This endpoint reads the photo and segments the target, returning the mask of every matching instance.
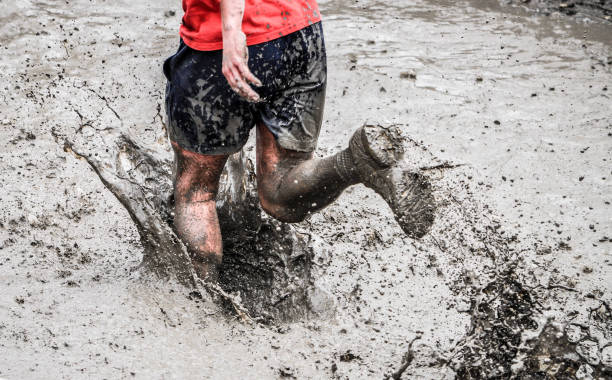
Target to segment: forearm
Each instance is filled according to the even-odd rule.
[[[242,21],[244,12],[245,4],[245,0],[220,0],[220,6],[222,22],[222,31],[224,38],[227,34],[231,34],[233,32],[242,32]]]
[[[250,87],[249,83],[253,84],[257,86],[261,86],[261,82],[251,73],[248,67],[248,50],[246,41],[246,37],[242,30],[242,21],[245,5],[245,0],[220,0],[220,7],[222,22],[223,52],[222,72],[227,80],[230,87],[241,96],[250,101],[255,102],[260,100],[259,95]]]

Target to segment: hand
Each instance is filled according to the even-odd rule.
[[[252,88],[249,83],[259,87],[263,84],[250,72],[248,65],[248,51],[246,43],[246,36],[241,30],[228,32],[223,34],[223,49],[222,72],[232,89],[241,96],[249,101],[254,102],[260,101],[260,97]]]

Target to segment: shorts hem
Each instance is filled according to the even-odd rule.
[[[317,141],[305,141],[299,140],[285,136],[286,137],[277,137],[276,140],[281,147],[285,149],[309,153],[314,151],[316,149]]]
[[[182,149],[194,153],[204,155],[230,155],[238,152],[244,147],[245,143],[238,147],[226,147],[209,149],[205,151],[203,151],[200,149],[193,148],[192,146],[186,146],[178,141],[169,138],[170,141],[175,143]]]

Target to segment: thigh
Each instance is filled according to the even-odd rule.
[[[208,201],[213,199],[218,190],[220,176],[229,155],[204,155],[182,149],[174,141],[172,144],[175,154],[176,175],[175,182],[175,197],[176,201]]]
[[[258,47],[256,56],[265,62],[255,65],[254,72],[263,81],[266,92],[264,96],[265,102],[259,104],[257,117],[272,133],[280,146],[288,150],[311,152],[315,150],[321,127],[324,107],[326,83],[326,56],[321,23],[318,23]]]

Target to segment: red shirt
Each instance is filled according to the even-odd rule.
[[[313,23],[318,22],[321,18],[316,0],[245,0],[245,8],[242,29],[247,38],[247,45],[252,45],[272,40],[304,28]],[[182,0],[183,8],[185,12],[180,29],[180,35],[185,43],[190,47],[196,50],[206,51],[222,49],[222,33],[220,7],[220,0]]]

